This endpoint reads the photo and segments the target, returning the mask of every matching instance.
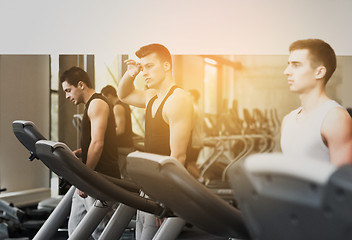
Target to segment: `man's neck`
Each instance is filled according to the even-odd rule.
[[[301,101],[302,111],[307,112],[309,112],[313,110],[328,100],[330,100],[325,91],[325,87],[320,89],[317,88],[307,93],[303,93],[299,95],[300,101]]]
[[[158,98],[162,99],[169,91],[172,86],[175,85],[175,84],[171,76],[170,77],[166,77],[161,83],[159,87],[157,88],[156,89]]]
[[[92,96],[95,92],[95,90],[90,88],[86,88],[86,89],[83,96],[83,100],[84,104],[88,104],[87,103]]]

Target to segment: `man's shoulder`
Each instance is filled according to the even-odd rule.
[[[186,91],[180,88],[176,88],[174,91],[167,100],[165,104],[171,105],[188,104],[192,105],[193,106],[191,97],[190,96]]]
[[[87,111],[89,116],[91,117],[93,115],[98,115],[102,113],[102,112],[106,112],[107,113],[107,115],[110,108],[109,103],[100,98],[94,98],[90,103]]]
[[[188,92],[181,88],[176,88],[173,93],[174,94],[171,94],[169,98],[172,99],[181,99],[188,100],[192,101],[192,100]]]
[[[188,115],[192,116],[193,107],[193,103],[191,98],[187,92],[179,88],[177,88],[171,96],[167,99],[163,108],[163,112],[168,116],[183,116]]]
[[[337,123],[341,123],[341,121],[351,122],[351,118],[346,109],[345,109],[341,107],[337,106],[330,109],[329,110],[326,115],[324,119],[324,121],[332,124]]]
[[[323,135],[333,134],[337,134],[341,135],[345,132],[352,128],[352,120],[350,116],[347,111],[343,108],[339,107],[334,107],[328,111],[323,120],[322,127],[322,131]]]
[[[95,98],[91,100],[89,107],[91,106],[95,107],[97,105],[101,106],[104,105],[109,106],[109,104],[105,99],[101,98]]]
[[[352,120],[350,116],[347,111],[343,108],[339,107],[335,107],[335,108],[330,109],[323,120],[323,122],[321,130],[323,138],[329,143],[330,142],[334,143],[335,142],[342,144],[346,143],[351,140],[352,128]]]

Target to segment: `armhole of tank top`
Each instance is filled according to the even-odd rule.
[[[173,85],[170,89],[166,96],[164,98],[159,107],[160,109],[160,107],[164,108],[162,107],[166,104],[165,103],[174,92],[177,88],[180,88],[176,85]]]
[[[325,119],[330,111],[336,108],[338,108],[345,109],[342,106],[337,103],[327,109],[324,114],[321,120],[320,126],[320,130],[321,142],[320,141],[321,146],[324,146],[327,150],[328,148],[328,146],[324,143],[323,136],[323,124]]]
[[[156,100],[157,96],[158,95],[154,95],[154,96],[150,98],[146,105],[146,110],[149,108],[151,108],[151,103],[152,105],[155,100]]]

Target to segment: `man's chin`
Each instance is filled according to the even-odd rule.
[[[297,93],[298,92],[297,89],[293,88],[295,87],[290,86],[289,89],[289,91],[293,93]]]

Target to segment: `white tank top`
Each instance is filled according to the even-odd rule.
[[[332,109],[337,107],[344,108],[333,100],[329,100],[314,110],[310,115],[305,121],[299,122],[297,120],[298,115],[301,110],[301,107],[298,108],[289,113],[286,119],[282,129],[281,138],[281,148],[284,155],[291,157],[295,159],[300,158],[306,158],[315,159],[323,161],[330,162],[329,149],[324,143],[321,136],[321,130],[323,121],[327,113]]]

